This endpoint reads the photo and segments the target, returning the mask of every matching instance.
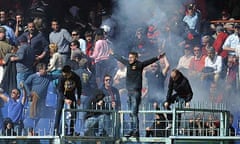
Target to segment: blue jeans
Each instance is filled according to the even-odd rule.
[[[80,135],[84,135],[84,134],[85,118],[84,120],[86,113],[85,111],[80,111],[82,112],[78,112],[77,115],[77,120],[78,118],[76,125],[78,126],[76,126],[80,134]],[[84,110],[88,109],[89,102],[90,100],[90,96],[81,95],[81,101],[80,99],[81,103],[79,107],[78,105],[78,109]]]
[[[21,82],[25,81],[29,75],[33,74],[33,71],[29,71],[25,72],[18,72],[16,76],[17,82],[17,86],[20,90],[20,84],[19,86],[20,82]]]
[[[110,59],[106,60],[102,60],[96,63],[95,66],[96,76],[98,87],[101,87],[103,84],[103,79],[105,74],[113,75],[115,70],[115,62]]]
[[[85,124],[85,135],[90,136],[100,136],[104,134],[105,130],[104,131],[105,119],[106,115],[104,114],[100,114],[102,115],[95,115],[86,119]]]
[[[130,116],[130,122],[131,120],[130,129],[132,131],[139,131],[139,117],[138,119],[139,106],[141,102],[141,90],[128,90],[128,106],[131,111]]]

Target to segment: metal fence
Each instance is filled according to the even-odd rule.
[[[160,143],[172,144],[183,143],[230,143],[238,143],[240,139],[235,128],[231,129],[231,120],[230,113],[223,104],[203,104],[197,103],[191,105],[191,108],[184,108],[174,105],[171,110],[166,110],[162,109],[158,110],[154,110],[150,107],[141,107],[139,112],[140,126],[140,138],[131,137],[127,138],[123,136],[129,129],[130,118],[129,117],[130,111],[128,110],[117,111],[113,110],[94,110],[72,109],[63,109],[61,128],[62,133],[59,137],[55,132],[55,135],[47,129],[46,130],[42,129],[35,130],[35,135],[28,134],[32,131],[29,129],[22,133],[22,135],[14,136],[4,136],[1,132],[0,143],[15,143],[26,144],[30,143],[55,144],[76,143],[74,144],[83,143],[99,143],[114,143]],[[101,136],[93,133],[99,128],[95,126],[90,129],[93,132],[87,135],[83,134],[68,136],[66,130],[66,125],[69,124],[69,119],[67,116],[70,112],[83,113],[92,112],[97,112],[106,114],[109,117],[103,122],[108,126],[103,128],[107,131],[106,135]],[[153,126],[153,123],[156,122],[155,117],[156,114],[162,114],[166,119],[167,115],[172,115],[172,120],[167,119],[158,121],[159,123],[167,125],[164,127],[157,127],[150,129],[157,133],[162,131],[162,135],[158,136],[153,135],[147,136],[147,127]],[[76,122],[83,122],[86,120],[82,117],[76,117]]]

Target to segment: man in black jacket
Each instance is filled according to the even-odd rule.
[[[192,89],[188,80],[179,70],[175,69],[174,68],[171,72],[171,73],[168,86],[168,90],[166,100],[164,103],[164,108],[168,110],[170,110],[170,105],[175,102],[179,102],[180,107],[184,102],[185,104],[186,108],[187,107],[191,106],[190,105],[189,101],[190,102],[193,96],[193,94]],[[167,117],[170,122],[172,119],[172,114],[167,114]],[[181,118],[181,114],[178,115],[179,121]],[[173,91],[175,91],[174,95],[173,92]]]
[[[62,109],[64,105],[64,103],[70,106],[70,109],[75,109],[76,107],[76,102],[79,106],[81,102],[80,101],[82,89],[81,80],[79,76],[74,72],[72,71],[70,66],[69,65],[65,65],[62,70],[62,74],[59,79],[58,90],[58,105],[56,115],[54,128],[56,129],[58,135],[59,133],[59,125],[62,112]],[[70,135],[74,135],[74,128],[76,120],[76,112],[71,112],[70,129]],[[77,100],[75,94],[75,92],[77,95]]]
[[[169,81],[167,96],[166,101],[164,103],[164,107],[169,110],[170,109],[170,105],[176,101],[184,100],[186,107],[189,107],[189,102],[192,98],[193,94],[192,89],[188,80],[179,70],[175,69],[173,69],[171,73],[171,75]],[[174,95],[173,92],[173,91],[175,91]]]
[[[132,137],[130,136],[139,137],[139,121],[138,116],[139,106],[141,102],[142,79],[142,74],[144,67],[145,67],[151,64],[160,59],[161,56],[162,58],[162,55],[157,56],[159,57],[154,57],[148,60],[142,62],[138,61],[138,53],[134,52],[129,52],[128,59],[124,59],[124,58],[114,54],[111,52],[116,59],[125,65],[126,65],[127,69],[126,83],[126,87],[128,91],[128,104],[131,111],[130,115],[131,121],[130,128],[130,132],[125,135],[127,137]]]

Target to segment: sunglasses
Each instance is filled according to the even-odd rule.
[[[77,36],[79,34],[72,34],[72,36]]]
[[[10,92],[13,94],[18,94],[18,92],[14,91]]]

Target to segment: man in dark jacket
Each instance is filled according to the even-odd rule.
[[[170,110],[170,105],[175,102],[179,102],[180,107],[184,102],[185,104],[186,108],[187,107],[191,106],[190,105],[189,101],[190,102],[193,96],[193,94],[192,89],[188,80],[179,70],[175,69],[174,68],[171,72],[170,78],[169,81],[167,96],[166,100],[164,103],[164,108],[168,110]],[[172,119],[172,114],[167,114],[167,117],[170,122]],[[178,117],[179,121],[181,118],[181,114],[179,114]],[[173,91],[175,91],[174,95],[173,92]],[[171,127],[170,125],[169,127]]]
[[[66,65],[65,65],[62,70],[62,74],[59,79],[58,90],[59,95],[58,96],[58,105],[56,115],[54,128],[57,130],[57,134],[59,134],[59,128],[60,118],[62,113],[62,109],[65,103],[68,105],[70,105],[70,109],[75,109],[76,107],[76,102],[79,106],[80,104],[80,99],[82,91],[81,79],[80,78],[77,74],[72,71],[70,66]],[[71,112],[70,129],[70,135],[73,135],[74,133],[74,128],[76,120],[76,112]],[[78,91],[76,92],[77,96],[77,101],[75,95],[75,91]]]
[[[167,97],[166,101],[164,102],[164,106],[166,109],[170,109],[170,105],[176,101],[184,100],[186,107],[189,107],[189,102],[192,98],[193,94],[192,89],[188,80],[179,70],[175,69],[173,69],[170,76],[168,88]],[[173,91],[177,92],[173,94]]]
[[[130,132],[125,135],[127,137],[132,137],[130,136],[139,137],[139,121],[138,116],[139,106],[141,102],[142,79],[142,74],[144,67],[145,67],[160,59],[159,58],[163,56],[161,55],[157,56],[159,57],[154,57],[148,60],[142,62],[138,61],[138,53],[134,52],[130,52],[128,56],[128,59],[124,59],[124,58],[114,54],[111,52],[116,59],[125,65],[126,65],[127,68],[126,85],[128,92],[128,101],[129,107],[131,111],[130,115],[131,119]]]

